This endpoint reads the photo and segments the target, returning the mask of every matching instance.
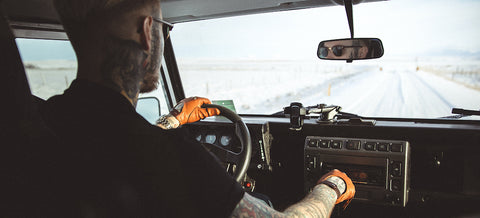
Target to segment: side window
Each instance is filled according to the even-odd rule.
[[[64,90],[69,87],[70,83],[74,80],[76,76],[77,66],[76,57],[69,41],[30,39],[16,39],[17,46],[19,50],[25,69],[28,81],[33,95],[43,99],[47,99],[52,96],[63,93]]]
[[[159,100],[160,108],[159,115],[168,114],[169,110],[169,108],[167,103],[169,96],[165,93],[169,93],[168,92],[164,90],[168,89],[168,82],[162,80],[162,77],[160,77],[158,87],[157,89],[151,92],[147,93],[143,93],[139,95],[139,98],[149,98],[154,97],[158,99]],[[161,61],[162,67],[166,65],[165,60],[162,55],[162,59]],[[156,119],[152,120],[151,120],[144,116],[145,118],[153,123],[152,121],[156,121]],[[137,107],[137,113],[138,111],[139,107],[138,109]],[[167,79],[165,80],[168,80],[168,76]],[[172,93],[172,91],[169,92]]]
[[[61,40],[26,39],[18,38],[16,41],[26,72],[32,94],[45,100],[55,95],[62,94],[70,85],[72,81],[76,78],[77,68],[77,62],[75,53],[69,41]],[[160,102],[162,114],[167,113],[168,111],[164,93],[162,85],[159,85],[159,88],[151,93],[141,94],[140,97],[145,96],[152,96],[157,98]]]
[[[163,84],[160,82],[158,89],[153,91],[149,93],[140,94],[139,97],[140,98],[149,98],[154,97],[158,99],[159,100],[160,108],[159,114],[161,115],[166,114],[169,112],[166,99],[167,98],[165,94],[164,87],[160,84]],[[156,117],[156,119],[148,119],[148,118],[144,116],[147,120],[151,121],[155,121],[160,117]],[[137,108],[137,112],[138,110],[140,108]]]

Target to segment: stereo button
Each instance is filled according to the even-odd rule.
[[[309,139],[308,142],[307,141],[309,147],[318,147],[317,144],[317,140],[315,139]]]
[[[374,142],[366,142],[364,146],[364,149],[370,151],[374,151],[375,149],[375,147],[376,143]]]
[[[394,162],[391,164],[392,170],[392,175],[398,177],[402,175],[402,163],[400,162]]]
[[[401,181],[399,180],[391,180],[391,190],[394,191],[401,191]]]
[[[316,157],[314,156],[306,155],[305,158],[305,163],[306,171],[311,171],[316,168]]]
[[[360,148],[360,146],[361,142],[357,140],[353,140],[351,141],[347,141],[346,146],[347,149],[352,150],[359,150]]]
[[[402,144],[392,144],[391,147],[391,151],[394,152],[402,152]]]
[[[377,150],[380,151],[388,151],[389,144],[387,143],[379,143],[377,147]]]
[[[330,146],[330,141],[328,140],[323,140],[319,141],[319,147],[324,148],[329,148]]]
[[[341,149],[343,145],[343,141],[334,141],[331,143],[331,147],[335,149]]]

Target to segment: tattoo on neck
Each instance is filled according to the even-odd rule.
[[[143,80],[146,70],[142,65],[148,57],[148,54],[144,52],[139,44],[132,40],[126,40],[111,36],[105,40],[104,47],[105,55],[106,55],[101,66],[102,78],[102,83],[123,94],[134,104],[140,90],[140,86]]]

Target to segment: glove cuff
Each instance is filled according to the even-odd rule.
[[[318,184],[322,184],[326,185],[331,188],[336,192],[337,196],[336,200],[337,199],[341,196],[341,194],[337,185],[333,182],[326,180],[321,182]]]
[[[180,122],[172,115],[170,114],[166,114],[168,115],[163,115],[156,121],[156,125],[160,127],[165,130],[178,128],[179,125],[180,127]]]
[[[344,173],[341,172],[337,170],[330,171],[332,172],[321,177],[317,183],[318,184],[332,177],[338,177],[343,180],[346,186],[346,188],[343,194],[337,199],[336,204],[341,203],[339,202],[347,201],[344,205],[344,209],[345,209],[353,198],[355,194],[355,187],[352,182],[350,178]]]

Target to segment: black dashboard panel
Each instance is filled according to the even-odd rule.
[[[409,193],[400,206],[390,206],[373,201],[354,200],[344,212],[338,206],[331,216],[338,217],[368,216],[385,217],[451,217],[480,215],[480,163],[480,124],[476,122],[443,121],[385,120],[377,120],[375,125],[371,126],[332,123],[326,124],[320,124],[312,119],[306,119],[301,131],[290,130],[288,118],[278,118],[254,116],[250,117],[243,116],[252,135],[254,154],[248,174],[251,179],[255,181],[256,187],[255,192],[259,192],[270,197],[276,209],[282,210],[302,199],[305,195],[306,186],[305,171],[305,148],[310,139],[351,140],[360,140],[365,147],[365,142],[372,141],[379,143],[386,142],[390,143],[388,148],[390,153],[394,142],[407,143],[410,151],[408,162],[410,166],[408,183],[404,184]],[[225,130],[224,123],[208,120],[190,126],[208,126],[209,130],[221,132]],[[326,154],[319,148],[315,148],[317,154]],[[392,182],[386,183],[385,189],[391,189]],[[372,159],[366,155],[364,160],[366,164]],[[337,166],[344,166],[340,161],[336,161]]]

